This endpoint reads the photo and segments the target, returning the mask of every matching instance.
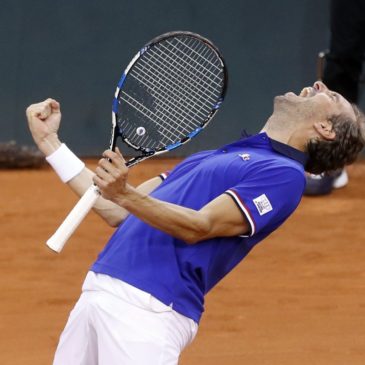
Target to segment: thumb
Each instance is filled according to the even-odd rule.
[[[122,161],[124,164],[125,162],[125,160],[121,152],[117,146],[115,149],[115,151]]]
[[[121,152],[119,148],[117,147],[115,147],[115,152],[121,157],[123,157]]]

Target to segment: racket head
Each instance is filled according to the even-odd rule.
[[[211,41],[195,33],[183,31],[175,31],[158,36],[146,44],[133,58],[123,73],[118,84],[113,102],[112,114],[113,128],[111,142],[111,150],[115,148],[118,136],[129,146],[147,156],[162,153],[176,148],[189,141],[206,127],[220,107],[226,94],[228,78],[227,68],[221,52]]]

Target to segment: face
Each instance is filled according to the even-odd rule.
[[[275,109],[283,111],[289,114],[288,117],[293,117],[293,114],[305,118],[309,118],[315,120],[328,120],[329,116],[346,115],[356,121],[356,115],[350,103],[341,95],[328,89],[324,83],[318,81],[309,87],[305,87],[297,96],[294,92],[289,92],[284,95],[275,98]]]

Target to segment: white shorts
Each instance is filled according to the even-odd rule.
[[[80,298],[71,312],[68,321],[59,341],[54,360],[53,365],[170,365],[177,364],[180,353],[194,338],[197,332],[198,326],[193,320],[178,313],[149,294],[119,280],[105,275],[89,272],[85,280]]]

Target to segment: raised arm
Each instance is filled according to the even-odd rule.
[[[48,158],[56,157],[62,165],[62,153],[66,153],[64,164],[64,176],[67,184],[78,196],[82,196],[87,189],[93,184],[93,179],[94,173],[89,169],[65,146],[60,150],[62,143],[59,139],[58,135],[61,119],[61,114],[60,105],[55,99],[47,99],[45,101],[31,105],[27,108],[26,113],[29,127],[33,138],[40,151]],[[129,214],[127,210],[109,200],[99,197],[93,209],[99,215],[111,226],[117,226]],[[137,190],[145,194],[149,193],[161,183],[161,179],[158,176],[142,184]],[[71,164],[73,167],[70,175],[67,170]],[[54,154],[58,152],[58,157]]]

